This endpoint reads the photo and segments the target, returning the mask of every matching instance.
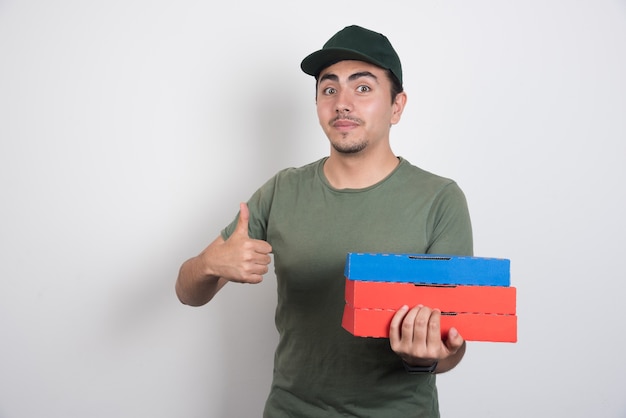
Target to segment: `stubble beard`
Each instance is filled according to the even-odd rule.
[[[350,140],[351,133],[343,133],[338,141],[331,140],[331,145],[339,154],[355,154],[364,150],[368,145],[368,140],[364,138],[360,139]],[[335,117],[330,123],[331,126],[339,120],[351,120],[361,125],[364,123],[358,118],[352,117],[345,112],[342,112]]]
[[[368,143],[366,140],[355,143],[342,143],[331,141],[332,146],[338,153],[345,154],[354,154],[358,153],[362,151],[367,147]]]

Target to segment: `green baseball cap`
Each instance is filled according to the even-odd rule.
[[[305,57],[301,64],[301,69],[307,74],[317,77],[324,68],[344,60],[358,60],[370,63],[391,71],[402,85],[402,71],[400,59],[390,42],[384,35],[356,25],[346,27],[338,32],[325,43],[323,48]]]

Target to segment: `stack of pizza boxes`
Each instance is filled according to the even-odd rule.
[[[418,254],[348,253],[345,267],[345,304],[342,326],[354,336],[387,338],[392,317],[403,304],[412,307],[421,305],[439,309],[441,313],[441,330],[443,339],[451,327],[455,327],[466,341],[517,342],[516,289],[510,286],[510,260],[499,258]]]

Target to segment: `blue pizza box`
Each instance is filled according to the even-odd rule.
[[[347,253],[344,275],[349,280],[395,282],[410,283],[428,285],[464,285],[487,286],[510,286],[510,260],[502,258],[462,256],[439,254],[376,253],[375,253]]]

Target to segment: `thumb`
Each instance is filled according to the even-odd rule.
[[[446,341],[446,345],[450,352],[455,353],[463,345],[464,341],[463,337],[460,334],[456,328],[452,327],[448,332],[448,336]]]
[[[245,237],[249,237],[248,231],[249,215],[249,211],[248,207],[246,203],[240,203],[240,210],[238,222],[234,233],[245,236]]]

